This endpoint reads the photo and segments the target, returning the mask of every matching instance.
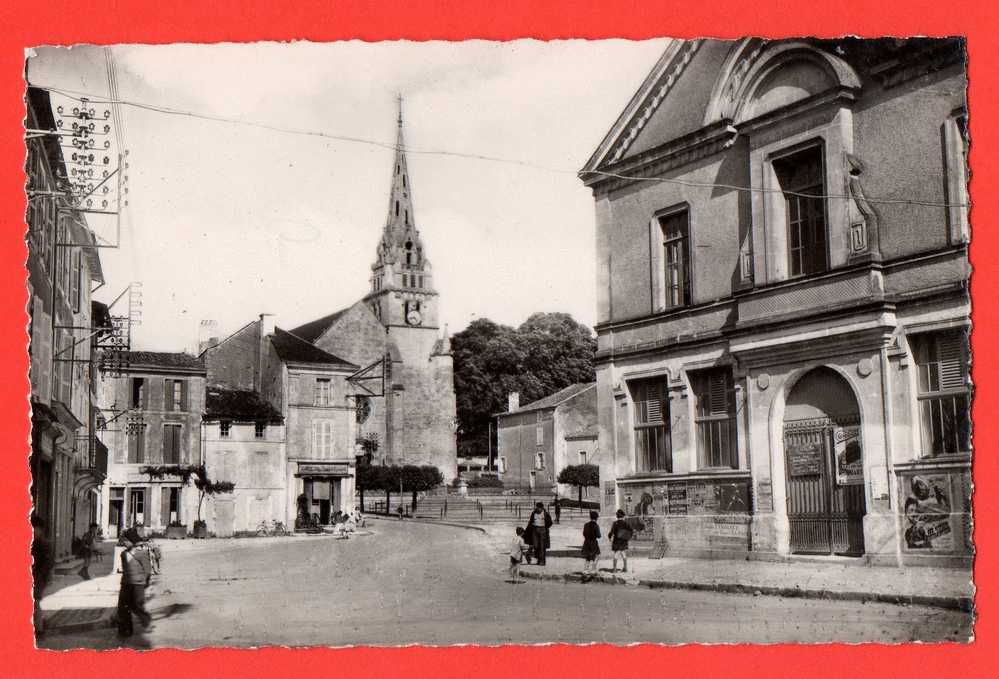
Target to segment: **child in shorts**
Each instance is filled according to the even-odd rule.
[[[513,583],[519,582],[519,569],[522,562],[523,556],[527,551],[529,547],[523,539],[523,535],[525,531],[523,527],[518,526],[516,529],[516,535],[511,542],[509,555],[510,557],[509,572]]]

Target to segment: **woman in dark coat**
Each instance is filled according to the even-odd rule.
[[[584,540],[582,548],[582,553],[585,560],[584,573],[590,573],[590,577],[597,575],[597,560],[600,553],[600,549],[598,541],[601,536],[599,525],[597,524],[598,512],[594,511],[590,511],[590,521],[585,524],[583,528],[583,536]]]

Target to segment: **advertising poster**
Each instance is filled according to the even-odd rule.
[[[860,427],[837,427],[834,431],[834,451],[836,466],[836,481],[838,485],[864,485],[863,461],[860,440]]]
[[[905,527],[904,536],[906,549],[913,550],[952,551],[954,547],[954,537],[950,520],[952,504],[950,478],[946,475],[913,475],[903,477],[903,483]]]

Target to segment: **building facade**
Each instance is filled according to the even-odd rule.
[[[104,281],[95,239],[82,214],[71,202],[67,171],[48,92],[29,87],[26,99],[28,136],[27,143],[27,278],[31,371],[32,440],[31,459],[33,511],[45,521],[47,537],[52,543],[55,558],[61,560],[71,556],[73,538],[81,536],[96,517],[96,490],[104,478],[108,452],[94,436],[101,416],[95,406],[96,363],[94,338],[98,332],[90,293]]]
[[[370,370],[351,382],[366,414],[358,435],[378,437],[380,449],[374,459],[389,464],[436,465],[448,482],[457,474],[456,410],[450,342],[438,319],[439,293],[434,289],[432,268],[416,224],[400,111],[395,159],[392,168],[388,214],[372,268],[369,293],[356,304],[291,330],[293,334],[324,350]]]
[[[253,391],[226,389],[209,385],[206,392],[202,429],[204,464],[209,478],[214,482],[230,482],[234,484],[232,493],[221,493],[202,501],[200,513],[209,533],[222,537],[230,537],[239,532],[254,532],[263,525],[269,528],[272,521],[286,521],[287,490],[283,473],[287,463],[285,421],[280,412]]]
[[[596,202],[598,319],[597,385],[604,512],[620,507],[648,518],[642,538],[659,540],[673,553],[733,554],[775,558],[796,554],[846,554],[885,564],[966,564],[971,555],[970,423],[966,68],[963,42],[956,39],[747,41],[691,40],[672,43],[580,174]]]
[[[206,413],[207,460],[220,472],[234,477],[236,492],[233,498],[221,496],[214,501],[222,515],[215,532],[254,530],[262,522],[280,521],[290,528],[312,519],[327,525],[336,511],[348,512],[353,506],[357,427],[360,412],[354,390],[347,380],[360,366],[327,352],[293,334],[275,327],[267,314],[204,351],[210,402],[213,393],[219,394],[219,407]],[[267,423],[265,435],[261,430],[261,423]]]
[[[202,419],[205,403],[205,365],[196,357],[183,353],[130,351],[119,376],[102,379],[100,401],[107,424],[98,434],[109,451],[108,474],[103,486],[100,524],[107,536],[114,538],[124,529],[140,524],[159,533],[172,524],[192,527],[197,513],[197,489],[174,476],[157,477],[141,471],[144,467],[200,465],[204,459],[202,447]]]
[[[551,395],[520,407],[517,394],[511,394],[507,413],[496,414],[497,426],[497,456],[501,479],[507,488],[525,488],[535,492],[575,496],[574,487],[557,483],[558,473],[567,466],[585,463],[596,464],[593,428],[596,423],[597,399],[596,385],[592,383],[581,383],[571,385]]]

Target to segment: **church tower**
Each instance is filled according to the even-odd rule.
[[[416,224],[411,178],[408,171],[403,130],[402,101],[400,96],[396,147],[392,169],[387,216],[371,269],[370,290],[363,300],[384,327],[386,335],[386,384],[384,408],[384,445],[388,463],[438,466],[446,481],[455,476],[457,468],[456,437],[456,407],[451,350],[446,331],[441,332],[438,313],[438,292],[434,289],[432,268]]]
[[[373,265],[369,292],[365,299],[378,319],[388,328],[421,328],[435,331],[439,328],[437,304],[438,293],[434,290],[431,265],[427,257],[416,224],[404,142],[402,110],[402,101],[400,96],[396,147],[389,196],[388,213]]]

